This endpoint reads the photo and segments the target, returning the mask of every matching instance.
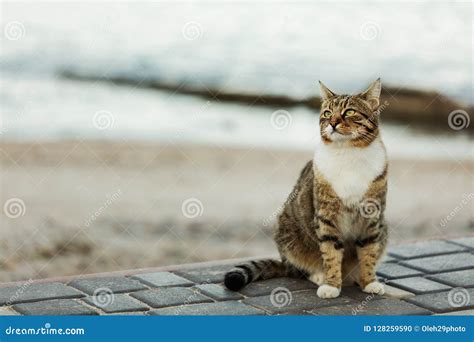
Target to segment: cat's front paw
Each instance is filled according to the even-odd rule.
[[[334,286],[323,284],[325,285],[322,285],[318,288],[317,293],[318,297],[323,298],[335,298],[339,296],[341,290],[339,289],[341,288],[332,287]]]
[[[377,281],[373,281],[365,286],[363,290],[363,292],[374,294],[383,295],[385,292],[384,284],[381,283]]]

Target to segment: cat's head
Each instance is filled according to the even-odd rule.
[[[337,95],[320,82],[322,101],[320,115],[320,129],[322,141],[326,144],[344,142],[350,145],[358,147],[363,147],[367,146],[378,136],[379,132],[378,128],[379,122],[379,108],[381,88],[381,82],[378,78],[362,93],[354,95]]]

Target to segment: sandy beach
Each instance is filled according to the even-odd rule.
[[[279,208],[290,192],[301,168],[312,155],[311,151],[234,148],[218,146],[185,146],[132,142],[61,141],[45,143],[1,143],[1,198],[4,209],[1,214],[2,237],[0,252],[0,281],[100,272],[238,257],[255,256],[273,253],[272,227]],[[467,235],[473,232],[473,186],[474,162],[451,160],[420,160],[399,159],[390,161],[388,206],[386,216],[391,226],[391,243],[423,238]],[[5,203],[12,199],[19,199],[20,212],[10,212]]]

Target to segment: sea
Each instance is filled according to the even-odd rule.
[[[305,107],[286,108],[245,105],[141,88],[139,84],[150,81],[235,92],[270,94],[301,98],[319,95],[318,79],[336,92],[351,93],[361,91],[374,79],[381,77],[384,84],[400,89],[413,88],[436,91],[464,104],[472,104],[472,2],[372,1],[316,1],[312,2],[222,1],[120,1],[3,1],[1,5],[0,96],[0,132],[2,141],[56,141],[78,139],[84,140],[145,141],[169,144],[210,144],[220,146],[248,146],[257,148],[313,149],[319,138],[316,112]],[[397,157],[439,159],[473,159],[474,141],[464,129],[448,134],[418,130],[408,125],[383,123],[382,133],[390,155]],[[83,82],[63,77],[65,72],[94,77],[101,81]],[[121,86],[108,81],[118,76],[138,86]]]

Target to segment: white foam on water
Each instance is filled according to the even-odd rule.
[[[0,81],[0,96],[8,102],[9,111],[2,111],[2,122],[0,132],[4,140],[22,140],[101,139],[122,141],[133,140],[156,141],[162,143],[198,143],[219,145],[312,150],[319,139],[318,115],[303,107],[282,109],[254,106],[247,106],[209,101],[194,97],[147,90],[138,90],[131,92],[129,88],[98,84],[92,89],[89,85],[70,81],[43,79],[18,80],[5,78]],[[445,136],[418,132],[407,126],[383,124],[382,134],[391,157],[398,157],[473,160],[474,142],[467,134],[460,132]],[[104,113],[106,121],[104,125],[97,121],[97,113]],[[14,94],[26,94],[29,100],[25,105],[21,99]],[[284,121],[278,121],[274,115],[284,115]]]

